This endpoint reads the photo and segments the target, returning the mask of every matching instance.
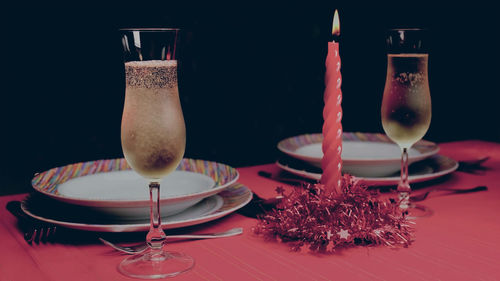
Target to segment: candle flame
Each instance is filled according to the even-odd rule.
[[[338,10],[335,10],[334,17],[333,16],[332,31],[332,35],[339,36],[340,34],[340,26]]]
[[[171,54],[172,56],[170,46],[168,46],[168,50],[166,56],[166,60],[171,60]]]

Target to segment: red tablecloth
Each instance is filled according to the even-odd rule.
[[[416,224],[416,241],[408,248],[395,250],[384,247],[359,247],[328,255],[319,255],[306,252],[291,252],[286,245],[274,242],[267,242],[251,232],[257,221],[235,213],[219,220],[195,227],[195,232],[218,231],[240,226],[244,228],[244,235],[224,239],[187,241],[169,244],[170,249],[185,252],[194,257],[196,261],[195,270],[175,278],[179,280],[500,280],[500,144],[477,141],[466,141],[440,144],[442,154],[458,160],[471,160],[486,156],[492,157],[484,164],[490,170],[478,175],[456,172],[443,182],[436,183],[428,188],[439,187],[467,188],[479,185],[488,185],[488,191],[469,194],[430,197],[423,203],[435,211],[433,217],[417,219]],[[13,216],[4,207],[9,200],[22,199],[24,195],[0,196],[0,250],[0,281],[21,280],[132,280],[117,273],[116,266],[125,257],[98,242],[82,243],[50,243],[30,246],[25,242]],[[274,188],[280,184],[257,175],[258,170],[279,171],[274,164],[239,168],[241,176],[240,182],[248,186],[261,197],[275,196]]]

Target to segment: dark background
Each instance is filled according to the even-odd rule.
[[[180,67],[180,89],[187,130],[187,145],[186,156],[222,162],[235,166],[242,166],[273,162],[277,156],[276,143],[282,139],[299,134],[320,132],[322,123],[324,63],[334,9],[339,9],[341,28],[341,50],[343,85],[343,131],[384,132],[380,123],[380,107],[386,72],[386,61],[384,36],[386,29],[398,27],[422,27],[430,30],[430,47],[429,76],[433,106],[433,118],[426,139],[441,142],[469,139],[478,139],[499,142],[497,47],[498,28],[493,7],[422,4],[418,6],[346,4],[339,3],[319,4],[308,1],[299,4],[275,5],[241,4],[220,5],[193,3],[178,4],[157,1],[100,5],[82,4],[51,5],[46,3],[5,8],[4,13],[10,14],[6,30],[2,31],[3,76],[2,104],[2,155],[0,193],[27,191],[33,173],[76,162],[121,157],[120,126],[124,95],[124,78],[120,44],[117,37],[117,29],[121,27],[137,27],[174,26],[183,28],[185,33],[182,49],[184,58]]]

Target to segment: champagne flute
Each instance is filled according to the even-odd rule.
[[[134,171],[149,181],[150,203],[150,229],[146,237],[149,248],[144,252],[125,259],[119,265],[119,271],[125,275],[132,277],[150,279],[161,278],[178,275],[191,269],[194,265],[194,261],[191,257],[181,253],[165,251],[166,236],[161,226],[160,206],[159,202],[160,194],[160,180],[175,169],[183,158],[186,142],[184,121],[179,97],[177,77],[177,63],[178,51],[177,45],[179,30],[167,28],[142,29],[124,29],[120,30],[124,55],[126,83],[125,100],[122,118],[121,131],[122,150],[127,161]]]
[[[410,207],[409,197],[411,190],[408,179],[408,150],[425,135],[430,125],[431,117],[431,99],[428,80],[428,54],[425,43],[426,31],[421,29],[394,29],[389,31],[387,38],[388,53],[387,58],[387,73],[381,109],[381,117],[384,130],[388,137],[400,146],[402,154],[401,167],[401,178],[397,188],[400,201],[400,208],[407,213]]]

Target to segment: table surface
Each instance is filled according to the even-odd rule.
[[[176,277],[177,280],[500,280],[500,167],[500,144],[480,141],[462,141],[440,144],[442,154],[461,161],[478,159],[485,156],[492,157],[483,165],[489,169],[481,173],[471,174],[458,171],[443,179],[430,182],[415,192],[423,192],[432,188],[467,188],[479,185],[486,185],[489,191],[466,194],[440,195],[435,193],[423,203],[435,211],[432,217],[416,219],[416,240],[409,248],[395,249],[384,247],[360,247],[348,249],[332,254],[315,254],[308,251],[292,252],[287,245],[272,241],[267,241],[251,232],[257,221],[235,212],[221,219],[190,228],[194,232],[220,231],[235,227],[244,227],[243,235],[221,239],[176,242],[168,245],[169,249],[187,253],[195,258],[196,264],[192,271]],[[4,208],[8,201],[22,199],[26,194],[0,196],[0,243],[2,250],[0,257],[0,281],[24,280],[134,280],[118,274],[116,266],[125,256],[94,240],[57,242],[30,246],[26,243],[14,217]],[[278,168],[273,164],[238,168],[241,182],[249,187],[260,196],[266,198],[274,196],[276,187],[283,184],[257,176],[259,170],[278,172]]]

